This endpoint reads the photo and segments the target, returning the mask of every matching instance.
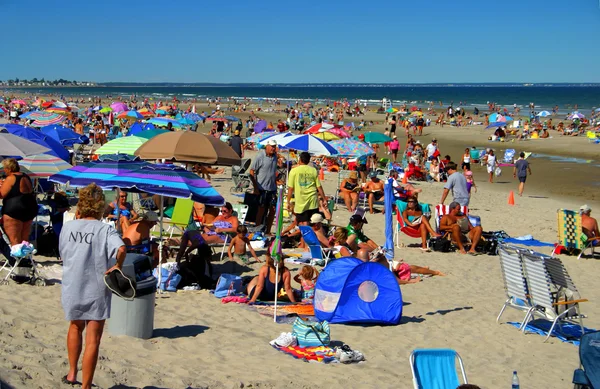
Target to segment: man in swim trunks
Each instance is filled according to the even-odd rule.
[[[580,212],[582,220],[582,232],[588,240],[593,240],[593,245],[596,246],[600,245],[600,234],[597,220],[591,217],[591,208],[587,204],[580,206]]]
[[[366,185],[364,190],[368,197],[369,210],[372,215],[374,213],[374,209],[373,205],[374,201],[380,201],[384,196],[384,182],[377,178],[377,172],[373,171],[369,174],[370,180]]]
[[[439,231],[450,233],[453,241],[455,242],[462,254],[467,254],[467,252],[464,247],[462,242],[464,233],[471,240],[471,247],[468,254],[474,255],[478,255],[476,248],[480,240],[483,231],[481,226],[473,227],[467,217],[461,213],[461,206],[458,202],[454,201],[449,206],[450,213],[441,217]]]

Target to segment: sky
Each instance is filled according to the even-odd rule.
[[[0,80],[41,78],[104,82],[162,82],[353,83],[572,82],[600,82],[599,62],[600,4],[598,0],[523,0],[489,1],[459,0],[380,1],[328,0],[315,1],[231,0],[222,1],[176,0],[168,2],[153,0],[105,0],[101,2],[74,0],[24,2],[20,0],[0,0],[0,14],[5,38],[0,63]]]

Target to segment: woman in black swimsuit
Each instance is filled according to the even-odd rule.
[[[31,179],[25,174],[20,172],[19,165],[15,159],[9,158],[2,161],[4,170],[7,176],[2,182],[0,189],[0,197],[3,201],[2,212],[4,229],[9,239],[12,246],[29,240],[30,231],[33,219],[36,217],[38,210],[36,198],[34,193]]]
[[[280,289],[284,289],[288,297],[291,302],[296,302],[291,285],[291,274],[282,261],[279,261],[277,265],[272,257],[268,253],[266,256],[266,264],[261,267],[258,275],[247,285],[247,291],[250,303],[254,303],[257,299],[263,301],[274,301],[276,292],[278,294]],[[276,266],[279,266],[279,280],[277,280],[277,291],[275,290],[276,276]]]
[[[358,204],[360,187],[358,183],[358,175],[356,171],[352,171],[347,178],[342,181],[340,187],[340,196],[344,201],[347,208],[350,212],[354,212]]]

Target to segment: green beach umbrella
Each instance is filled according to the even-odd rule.
[[[135,136],[138,137],[148,140],[158,135],[169,132],[168,130],[158,129],[153,129],[149,130],[145,130],[137,133]]]
[[[109,113],[113,111],[113,109],[109,107],[105,107],[103,108],[98,112],[103,113]]]
[[[379,143],[383,143],[392,141],[392,138],[381,133],[375,132],[368,132],[364,134],[365,136],[364,141],[371,144]]]
[[[136,136],[129,136],[112,140],[100,147],[94,154],[100,155],[113,154],[121,154],[134,155],[134,152],[143,144],[148,140],[144,138]]]

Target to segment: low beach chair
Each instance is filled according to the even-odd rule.
[[[400,232],[412,238],[419,239],[421,238],[421,234],[419,230],[411,226],[406,225],[402,216],[402,214],[407,207],[407,203],[397,200],[395,204],[397,209],[396,218],[396,226],[395,231],[394,238],[396,242],[396,247],[400,249]],[[419,204],[421,207],[423,214],[430,213],[430,204],[420,203]],[[429,240],[427,240],[427,245],[429,248]]]
[[[497,318],[498,323],[507,306],[526,313],[523,320],[520,329],[525,325],[525,319],[533,308],[530,301],[528,288],[521,257],[520,248],[505,244],[500,246],[498,250],[505,291],[508,298],[505,302]]]
[[[322,263],[326,267],[329,260],[331,259],[332,249],[328,248],[323,248],[316,235],[313,229],[309,226],[299,226],[302,236],[305,242],[308,246],[311,254],[311,262]]]
[[[586,136],[589,142],[592,143],[600,143],[600,139],[596,133],[597,132],[591,131],[587,131],[586,134]]]
[[[238,218],[239,226],[244,224],[249,210],[249,206],[244,204],[232,204],[233,212],[233,216],[236,216]],[[210,244],[209,246],[212,248],[217,247],[221,247],[221,251],[220,260],[222,261],[225,253],[230,242],[231,237],[236,235],[233,233],[227,233],[225,241],[222,245],[220,243]]]
[[[443,204],[438,204],[435,208],[435,212],[434,216],[435,220],[436,230],[439,234],[439,228],[441,217],[450,213],[449,205]],[[461,206],[461,211],[464,215],[468,216],[469,211],[467,206]]]
[[[573,323],[576,318],[581,330],[582,335],[585,331],[583,324],[583,316],[580,312],[579,303],[589,301],[585,299],[576,299],[572,300],[558,301],[559,294],[552,291],[553,287],[563,287],[563,284],[574,287],[572,281],[567,282],[566,277],[568,277],[565,270],[555,270],[560,265],[562,268],[562,264],[558,259],[542,254],[530,251],[520,253],[521,254],[527,279],[529,291],[533,308],[526,317],[522,326],[522,331],[525,331],[527,323],[536,316],[552,321],[552,325],[544,341],[547,341],[552,334],[556,325],[560,326],[562,322]],[[555,310],[560,306],[565,306],[564,312],[559,313]],[[576,289],[571,292],[577,293]]]
[[[595,331],[584,335],[581,337],[579,350],[580,362],[580,368],[574,371],[573,381],[572,381],[576,388],[582,389],[585,388],[600,388],[600,331]]]
[[[343,199],[341,199],[340,194],[340,187],[343,180],[349,177],[351,170],[340,170],[338,174],[338,180],[336,189],[336,193],[334,198],[335,202],[335,204],[338,204],[340,200],[341,200],[343,204]]]
[[[192,216],[194,207],[194,201],[189,199],[182,199],[178,198],[175,203],[173,211],[172,217],[169,222],[169,226],[166,232],[169,233],[169,238],[171,239],[176,229],[183,233],[192,220]]]
[[[514,161],[516,153],[515,149],[509,149],[505,150],[503,158],[500,164],[500,166],[504,166],[508,165],[513,166],[515,161]]]
[[[582,242],[582,234],[583,236],[581,216],[579,212],[563,209],[559,209],[557,212],[558,228],[558,244],[552,253],[553,257],[556,253],[556,249],[560,246],[562,246],[571,254],[579,251],[578,259],[580,259],[586,249],[591,249],[592,257],[594,254],[594,250],[593,241],[587,242]]]
[[[451,349],[415,349],[410,356],[410,362],[413,379],[414,389],[456,389],[460,384],[456,366],[457,362],[461,372],[463,383],[468,385],[468,381],[462,359],[457,352]]]

